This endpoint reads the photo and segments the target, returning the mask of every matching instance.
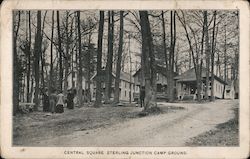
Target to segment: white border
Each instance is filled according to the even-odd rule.
[[[13,0],[9,1],[4,1],[1,7],[1,59],[0,69],[1,68],[1,118],[1,155],[5,158],[83,158],[88,157],[83,155],[65,155],[64,150],[76,150],[80,151],[93,150],[129,150],[138,151],[142,150],[173,151],[186,151],[187,155],[155,156],[131,156],[131,158],[164,158],[168,157],[175,158],[240,158],[246,158],[249,153],[249,10],[247,2],[239,1],[190,1],[162,1],[158,0],[154,1],[128,1],[123,0],[117,1],[101,1],[59,0],[55,1],[49,0]],[[26,147],[11,147],[12,113],[12,28],[12,9],[36,9],[69,9],[73,10],[82,9],[80,10],[89,9],[148,9],[152,10],[163,9],[240,9],[240,147],[97,147]],[[92,158],[127,158],[130,156],[111,156],[97,155]]]

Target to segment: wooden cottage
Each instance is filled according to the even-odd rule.
[[[179,100],[192,99],[196,99],[197,97],[197,91],[195,69],[193,68],[189,70],[174,78],[176,82],[176,87],[177,97]],[[214,76],[214,94],[215,98],[219,98],[219,99],[223,98],[224,85],[227,85],[227,83],[223,80],[215,75]],[[203,99],[205,95],[206,79],[206,68],[202,68],[202,75],[201,73],[202,81],[202,85],[201,96]],[[209,78],[208,93],[209,98],[211,95],[211,72]]]
[[[120,75],[120,85],[119,83],[120,91],[119,95],[120,97],[120,101],[129,101],[131,95],[131,100],[132,102],[134,98],[134,94],[139,92],[139,87],[135,85],[133,76],[132,75],[130,80],[130,74],[123,72],[121,72]],[[91,85],[92,93],[92,99],[95,100],[96,92],[96,72],[91,79],[92,83]],[[101,77],[102,85],[101,83],[102,89],[102,95],[104,99],[105,87],[106,72],[107,71],[103,70],[101,72]],[[115,73],[112,73],[112,77],[111,94],[111,101],[114,97],[115,83]],[[130,85],[131,83],[131,87],[130,89]]]
[[[167,73],[166,68],[158,65],[156,67],[156,74],[157,78],[156,76],[157,92],[157,99],[167,99]],[[133,76],[134,76],[135,83],[139,88],[141,84],[142,72],[140,68]],[[136,98],[140,97],[139,96],[139,93],[135,95]],[[177,74],[178,73],[174,73],[174,78]],[[144,81],[143,84],[144,86]]]

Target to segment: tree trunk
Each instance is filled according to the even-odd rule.
[[[96,84],[96,97],[94,105],[96,107],[100,107],[102,104],[102,93],[101,80],[101,76],[100,72],[101,74],[102,60],[102,43],[103,37],[104,21],[104,11],[100,11],[99,30],[98,28],[98,40],[97,57],[97,67]]]
[[[62,57],[62,48],[61,44],[62,44],[61,40],[60,27],[60,18],[59,11],[57,11],[57,26],[58,40],[58,44],[59,60],[59,79],[60,91],[62,91],[63,79],[63,75],[62,60],[63,60]]]
[[[210,74],[209,76],[210,68],[210,50],[209,37],[208,28],[207,15],[207,11],[204,11],[204,23],[205,27],[204,32],[206,33],[204,33],[206,37],[205,41],[206,47],[206,51],[205,49],[206,55],[206,81],[205,86],[206,84],[205,91],[205,100],[208,100],[209,99],[208,95],[209,87],[209,78]]]
[[[92,34],[90,32],[88,42],[88,49],[86,58],[87,66],[86,65],[87,69],[87,86],[86,84],[87,88],[86,86],[87,101],[90,102],[91,102],[91,92],[90,88],[91,82],[91,65],[90,67],[91,63],[90,60],[91,60],[90,58],[91,48],[92,50],[91,45],[91,38]]]
[[[175,16],[175,11],[173,14],[173,11],[170,11],[170,15],[171,19],[170,24],[170,39],[171,37],[170,42],[171,40],[170,47],[169,61],[168,80],[168,90],[169,96],[168,94],[169,100],[169,102],[173,102],[174,100],[174,81],[173,77],[174,69],[174,57],[175,49],[176,33]]]
[[[166,41],[166,37],[165,22],[164,15],[164,11],[162,11],[161,15],[162,19],[162,23],[163,35],[163,50],[165,59],[166,71],[167,73],[168,71],[169,73],[168,66],[168,57],[167,50]],[[166,77],[168,81],[169,77],[168,72]],[[168,91],[168,88],[167,89]]]
[[[111,88],[112,82],[112,72],[113,54],[113,47],[114,29],[114,15],[113,11],[108,11],[108,43],[108,52],[107,56],[106,71],[105,89],[105,103],[109,103],[110,101]]]
[[[215,48],[216,50],[215,45],[215,37],[216,39],[215,34],[216,18],[216,14],[217,14],[215,10],[213,15],[214,17],[213,31],[212,36],[212,47],[211,62],[211,74],[212,72],[211,77],[211,101],[214,101],[215,100],[214,93],[214,60]]]
[[[197,87],[197,101],[200,102],[202,97],[201,98],[202,86],[202,76],[201,78],[202,70],[202,65],[199,65],[199,63],[196,67],[196,73],[197,85],[196,83]]]
[[[52,11],[52,22],[51,33],[51,37],[50,52],[50,74],[49,89],[49,95],[50,95],[52,91],[53,81],[53,44],[54,30],[54,11]]]
[[[31,20],[30,11],[28,11],[28,24],[29,30],[29,34],[28,38],[29,36],[28,45],[28,56],[27,54],[28,58],[28,65],[27,70],[28,68],[27,73],[27,92],[26,101],[29,102],[30,102],[30,84],[31,68]]]
[[[22,12],[18,11],[18,19],[16,28],[16,30],[14,26],[13,29],[13,33],[14,31],[13,38],[13,47],[14,61],[13,68],[14,66],[13,73],[13,77],[14,75],[13,82],[13,111],[13,115],[15,115],[19,110],[19,79],[18,59],[17,50],[17,40],[20,24],[21,17],[21,13]],[[15,16],[13,16],[13,20],[15,23]]]
[[[148,12],[146,11],[139,11],[140,17],[140,21],[142,37],[142,56],[145,66],[144,64],[145,86],[145,101],[144,110],[146,111],[151,108],[157,106],[156,99],[156,79],[155,62],[153,50],[152,38],[151,33],[149,21],[148,16]]]
[[[79,53],[78,49],[79,50],[78,42],[76,39],[75,43],[76,41],[75,57],[74,64],[75,62],[75,71],[73,67],[73,69],[75,72],[77,80],[76,85],[77,86],[75,86],[77,90],[77,95],[78,93],[78,78],[79,74],[78,67],[79,69],[78,62],[78,51]],[[77,12],[75,12],[75,36],[78,37],[78,23]],[[78,98],[77,96],[77,100],[78,102]],[[73,77],[72,80],[73,82]]]
[[[77,16],[78,26],[77,24],[78,28],[78,43],[79,55],[78,60],[79,58],[78,63],[79,63],[78,72],[78,78],[77,76],[78,82],[78,99],[79,105],[80,107],[83,103],[82,94],[83,96],[82,91],[82,75],[83,77],[82,68],[82,54],[81,39],[81,32],[80,27],[81,29],[80,23],[81,25],[80,18],[80,11],[77,11]]]
[[[35,56],[34,64],[35,70],[35,90],[34,101],[35,105],[34,109],[37,111],[38,110],[39,102],[39,96],[40,92],[39,87],[39,78],[40,80],[39,75],[40,77],[39,68],[40,58],[42,42],[41,33],[41,11],[37,11],[37,30],[35,40],[35,44],[34,48]]]
[[[119,96],[121,92],[120,91],[120,86],[119,88],[120,82],[120,77],[121,67],[121,63],[123,47],[123,29],[124,25],[123,16],[124,11],[120,11],[120,25],[119,42],[118,54],[117,57],[118,55],[116,66],[115,86],[114,101],[115,104],[119,103]]]
[[[46,49],[45,46],[44,47],[41,51],[41,56],[40,54],[41,62],[41,70],[40,74],[41,72],[41,77],[42,91],[45,92],[45,85],[44,72],[45,58],[46,55],[45,54]],[[41,39],[43,39],[44,32],[45,20],[47,12],[46,10],[43,18],[43,20],[41,34]]]
[[[227,29],[226,31],[227,27],[226,29],[227,26],[225,24],[224,33],[224,81],[227,81]],[[225,89],[226,85],[224,83],[223,92],[222,98],[224,99],[225,93]]]
[[[68,83],[68,74],[70,65],[69,60],[70,62],[69,47],[69,42],[70,44],[69,39],[68,24],[69,13],[67,10],[66,15],[66,25],[65,23],[66,27],[65,25],[66,38],[66,42],[65,55],[65,68],[64,83],[64,87],[63,91],[65,96],[67,95]]]

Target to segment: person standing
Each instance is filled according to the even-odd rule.
[[[64,111],[64,96],[61,90],[60,92],[57,96],[57,102],[55,112],[58,113],[63,113]]]
[[[49,95],[49,100],[50,110],[52,114],[55,112],[56,103],[57,99],[57,95],[55,94],[55,90],[52,90],[50,97]]]
[[[73,90],[69,90],[67,96],[67,108],[69,109],[73,109],[74,108],[74,104],[73,99],[74,99],[74,95],[72,91]]]
[[[43,111],[45,112],[49,112],[50,110],[49,111],[50,104],[49,100],[48,91],[46,90],[44,94],[43,92]]]
[[[143,85],[140,90],[140,101],[141,107],[144,107],[145,91],[145,87]]]

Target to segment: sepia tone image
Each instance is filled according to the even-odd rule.
[[[89,147],[93,146],[112,147],[147,147],[151,146],[168,147],[239,147],[239,141],[239,18],[240,10],[13,10],[13,38],[13,111],[12,146],[63,147]]]

